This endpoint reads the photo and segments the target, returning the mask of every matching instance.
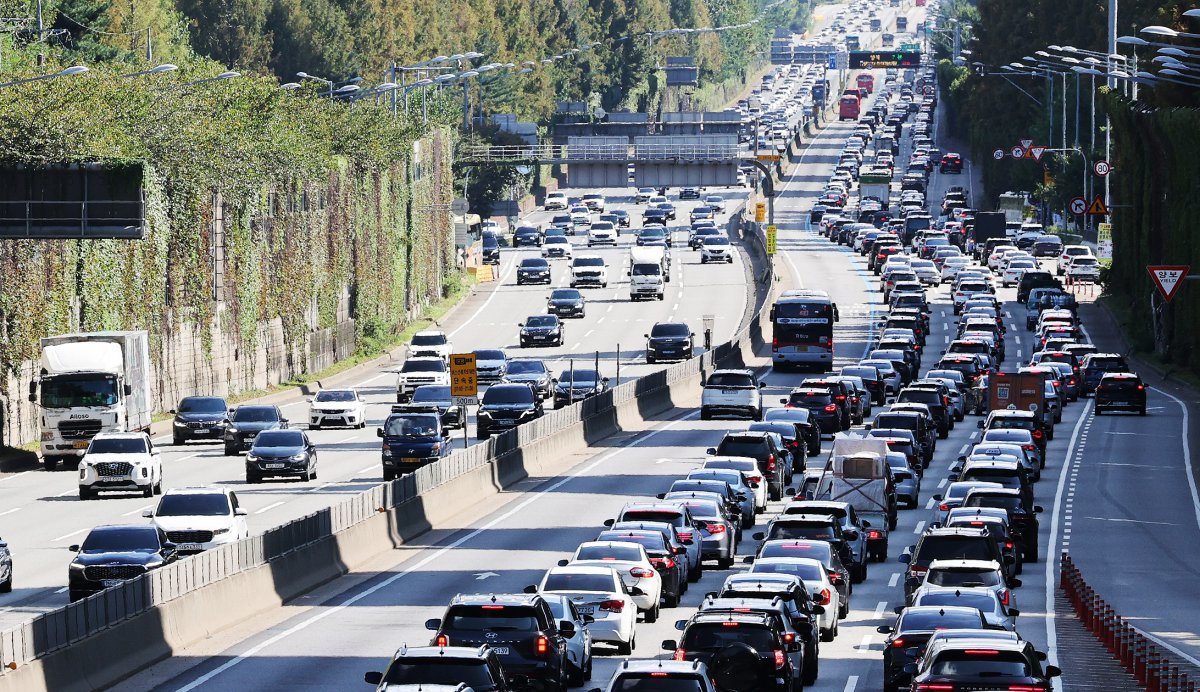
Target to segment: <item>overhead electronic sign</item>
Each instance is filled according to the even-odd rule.
[[[915,67],[920,66],[920,51],[851,51],[849,55],[849,69],[856,69],[900,68]]]

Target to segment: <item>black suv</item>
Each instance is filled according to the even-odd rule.
[[[544,283],[550,285],[552,280],[551,268],[547,260],[539,257],[528,257],[522,259],[517,268],[516,282],[518,286],[531,283],[536,284]]]
[[[980,630],[989,629],[983,614],[978,609],[960,606],[917,606],[902,608],[894,625],[881,625],[876,628],[878,632],[888,636],[883,645],[884,690],[910,689],[914,669],[911,665],[914,658],[921,655],[930,638],[935,632],[962,629]]]
[[[652,364],[661,361],[686,360],[693,356],[694,342],[694,335],[690,327],[686,323],[661,322],[654,324],[650,332],[644,335],[647,340],[646,349],[646,364]]]
[[[725,596],[717,597],[709,595],[700,603],[699,612],[707,614],[720,614],[761,613],[771,618],[773,627],[782,633],[783,641],[788,647],[785,653],[790,660],[790,667],[794,677],[792,689],[800,689],[804,685],[805,667],[811,655],[807,651],[809,644],[804,633],[795,627],[791,612],[781,597],[769,600],[757,598],[750,599]],[[686,626],[686,620],[677,621],[676,626],[681,628]]]
[[[541,417],[543,413],[542,400],[527,383],[506,383],[491,386],[485,391],[477,412],[477,439],[487,439],[493,432],[501,432],[512,429],[523,423]]]
[[[540,228],[533,226],[524,225],[518,226],[513,235],[513,245],[518,248],[526,244],[540,247],[543,242],[543,234]]]
[[[804,644],[803,685],[815,684],[819,674],[819,616],[825,612],[823,606],[814,603],[803,581],[793,575],[762,573],[740,573],[727,577],[719,593],[708,593],[706,597],[734,598],[745,599],[749,601],[759,600],[786,613],[790,620],[791,627],[797,631]]]
[[[381,455],[384,481],[391,481],[402,475],[413,472],[425,465],[436,462],[450,453],[453,443],[442,424],[442,420],[436,407],[421,411],[412,406],[405,406],[402,411],[390,414],[382,427],[378,428],[377,434],[382,440]]]
[[[481,242],[481,248],[482,262],[486,264],[500,265],[500,249],[499,240],[495,233],[483,232]]]
[[[948,437],[949,432],[953,425],[948,405],[948,397],[941,392],[937,386],[910,385],[901,390],[896,399],[896,403],[918,403],[925,404],[928,408],[936,425],[938,437],[944,439]]]
[[[1055,288],[1062,289],[1062,283],[1057,279],[1048,271],[1026,271],[1022,275],[1019,281],[1017,289],[1017,301],[1020,303],[1025,303],[1030,291],[1035,288]]]
[[[1132,373],[1107,373],[1101,378],[1094,391],[1095,403],[1095,412],[1097,416],[1106,411],[1117,410],[1135,411],[1140,415],[1146,415],[1146,396],[1145,385],[1137,375]]]
[[[874,429],[904,429],[912,432],[918,443],[922,460],[922,467],[927,468],[932,461],[936,447],[936,431],[929,423],[926,417],[916,412],[902,411],[877,413],[870,426]]]
[[[810,419],[816,426],[820,434],[834,435],[843,429],[843,419],[841,410],[832,393],[826,389],[800,387],[792,390],[787,398],[782,398],[779,402],[790,408],[799,408],[807,410],[810,415]]]
[[[773,616],[761,613],[707,613],[699,612],[683,624],[681,640],[664,640],[661,648],[672,653],[676,661],[699,661],[705,663],[719,690],[745,690],[786,692],[792,689],[794,675],[789,653],[804,646],[799,642],[788,643]]]
[[[762,431],[729,433],[724,436],[718,446],[707,450],[709,455],[747,457],[755,459],[767,483],[769,500],[782,500],[788,472],[791,468],[790,454],[779,442],[779,438],[773,433]]]
[[[819,389],[828,390],[833,396],[833,403],[838,406],[841,417],[841,429],[847,429],[855,423],[857,405],[855,399],[856,394],[851,385],[843,381],[835,381],[820,379],[809,379],[804,382],[804,389]]]
[[[1019,490],[1007,488],[976,488],[968,491],[960,506],[967,507],[980,507],[1001,508],[1007,511],[1011,534],[1014,539],[1021,544],[1021,553],[1022,561],[1037,562],[1039,558],[1039,537],[1040,523],[1037,515],[1043,511],[1043,507],[1032,504],[1031,499]]]
[[[199,396],[184,397],[171,413],[175,414],[172,435],[174,445],[181,445],[192,439],[223,439],[226,420],[229,410],[226,400],[221,397]]]
[[[75,602],[124,581],[132,579],[177,560],[178,556],[175,544],[171,543],[163,530],[152,525],[109,525],[92,528],[82,545],[72,545],[69,549],[76,554],[68,569],[70,602]]]
[[[272,405],[240,405],[225,422],[224,437],[224,455],[230,456],[250,449],[256,437],[261,431],[288,428],[288,420],[283,417],[279,407]]]
[[[445,647],[479,647],[485,645],[497,654],[508,684],[519,686],[540,682],[548,691],[563,692],[567,689],[568,658],[567,640],[580,635],[569,620],[556,621],[548,603],[538,594],[459,594],[452,599],[443,617],[426,620],[426,628],[437,633],[430,646]]]
[[[513,689],[505,679],[503,669],[495,650],[486,645],[477,647],[456,646],[438,647],[404,647],[396,652],[386,670],[382,672],[374,671],[365,673],[364,681],[372,685],[376,685],[379,692],[390,689],[394,686],[441,685],[452,687],[464,684],[476,692],[508,692]]]
[[[913,593],[921,584],[932,560],[947,560],[960,559],[994,561],[1009,571],[1012,557],[1007,560],[987,528],[974,528],[954,527],[950,528],[932,528],[925,531],[914,546],[910,546],[897,559],[902,563],[909,564],[904,584],[905,602],[910,600]]]

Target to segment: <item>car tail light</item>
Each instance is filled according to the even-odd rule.
[[[777,338],[773,338],[772,341],[772,347],[773,351],[777,351],[779,348],[779,339]],[[678,659],[681,660],[683,659]]]
[[[1022,448],[1028,451],[1034,451],[1036,450],[1036,446],[1031,444],[1027,445],[1022,445]]]
[[[948,504],[944,503],[940,503],[938,507],[939,511],[941,511],[945,512],[950,510],[951,509]]]
[[[891,647],[895,648],[904,648],[906,641],[902,638],[897,638],[892,641]]]
[[[686,661],[685,657],[686,653],[683,648],[677,648],[674,653],[673,660],[678,661]]]
[[[846,399],[845,395],[839,395],[835,397],[837,401],[842,401]]]
[[[763,477],[759,476],[752,476],[748,478],[748,481],[753,484],[761,483]]]
[[[1039,440],[1043,437],[1043,432],[1040,430],[1034,430],[1032,433],[1033,438]]]
[[[682,541],[693,540],[693,532],[689,531],[685,532],[678,532],[678,538]]]
[[[818,595],[819,596],[818,601],[818,605],[828,605],[831,600],[831,593],[829,589],[822,589]]]
[[[923,575],[927,572],[928,568],[927,566],[911,565],[909,569],[910,575],[914,577],[919,577]]]
[[[439,647],[445,647],[449,646],[449,640],[447,635],[443,634],[440,634],[436,636],[435,645]]]
[[[629,570],[631,576],[638,578],[648,578],[654,575],[654,571],[641,567],[634,567]]]
[[[1010,541],[1006,541],[1005,544],[1006,549],[1007,549],[1011,550],[1015,548],[1014,542]]]
[[[711,534],[720,534],[726,532],[726,526],[723,524],[717,523],[708,523],[706,529]]]
[[[537,639],[535,645],[535,651],[537,655],[546,655],[549,651],[549,641],[547,637],[541,634]]]
[[[1039,685],[1012,685],[1007,688],[1010,692],[1045,692],[1047,688]]]
[[[1073,386],[1077,384],[1077,380],[1073,377],[1068,380],[1068,384]]]
[[[1145,388],[1146,387],[1142,384],[1139,384],[1137,387],[1138,390],[1144,390]]]
[[[784,633],[783,637],[783,641],[789,644],[795,642],[795,634],[790,632],[788,633]]]
[[[782,670],[786,663],[786,659],[785,652],[781,650],[774,650],[774,661],[776,670]]]
[[[828,412],[836,412],[838,407],[834,404],[830,404],[826,406],[825,405],[824,410]]]
[[[868,532],[868,540],[877,540],[883,537],[882,536],[881,532],[876,530],[872,530]]]
[[[772,454],[767,457],[767,472],[775,472],[776,462],[775,456]]]
[[[621,599],[603,600],[597,607],[602,611],[615,613],[619,613],[623,612],[626,603]]]
[[[1010,592],[1008,589],[1004,589],[1001,593],[1000,600],[1003,605],[1007,607],[1010,602]]]
[[[955,685],[943,683],[920,683],[914,688],[919,692],[949,692],[955,690]]]

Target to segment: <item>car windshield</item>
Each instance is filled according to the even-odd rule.
[[[711,375],[705,384],[706,387],[738,388],[743,389],[751,389],[755,387],[753,376],[748,374],[738,373],[722,373],[718,372]]]
[[[1018,495],[977,494],[972,494],[963,501],[962,506],[967,507],[982,507],[999,508],[1009,510],[1015,510],[1020,509],[1024,506],[1021,499]]]
[[[764,438],[754,437],[725,437],[718,446],[718,454],[724,456],[756,457],[765,452],[768,447]]]
[[[527,258],[523,260],[520,267],[530,269],[544,269],[548,267],[548,263],[545,259],[539,258]]]
[[[605,264],[603,258],[599,257],[578,257],[573,260],[573,266],[603,267]]]
[[[662,337],[687,337],[690,333],[690,329],[686,324],[670,323],[658,323],[653,326],[650,333],[651,338]]]
[[[439,427],[439,418],[435,415],[403,415],[390,417],[385,424],[385,435],[392,436],[432,436],[437,434]]]
[[[546,578],[541,588],[542,591],[596,592],[611,593],[621,590],[615,585],[613,574],[595,573],[584,573],[552,572]]]
[[[718,651],[730,645],[748,646],[758,651],[770,651],[778,648],[770,629],[760,626],[752,626],[734,621],[695,624],[687,629],[681,648],[691,651]],[[656,692],[661,688],[655,687]]]
[[[101,527],[91,531],[81,547],[81,552],[86,553],[119,552],[154,552],[159,550],[160,546],[156,529],[148,526],[144,527]]]
[[[975,536],[928,536],[919,547],[919,561],[926,564],[936,559],[948,559],[989,560],[995,559],[987,539]]]
[[[527,374],[541,374],[547,372],[546,368],[543,362],[539,361],[521,360],[516,360],[508,362],[508,375]]]
[[[985,433],[983,440],[985,442],[1008,442],[1027,443],[1031,441],[1032,437],[1029,430],[1013,426],[1012,428],[1000,430],[990,430]]]
[[[828,524],[798,523],[785,523],[773,524],[768,533],[768,540],[789,539],[802,539],[830,541],[836,539],[832,526]]]
[[[662,534],[658,533],[630,534],[624,533],[619,532],[604,532],[596,538],[598,540],[637,543],[646,548],[647,552],[652,554],[656,553],[661,554],[668,550],[665,544],[665,540]]]
[[[582,295],[577,289],[556,289],[550,293],[550,300],[554,301],[558,300],[569,301],[575,301],[582,300]]]
[[[911,610],[905,612],[897,629],[902,632],[943,630],[952,629],[980,629],[983,625],[981,616],[977,614],[954,611],[935,611]]]
[[[441,334],[417,334],[412,337],[411,345],[418,346],[436,346],[445,345],[447,342],[445,335]]]
[[[196,493],[194,494],[168,494],[163,496],[153,515],[160,517],[165,516],[225,516],[231,513],[228,499],[224,493]]]
[[[723,236],[713,236],[705,238],[704,243],[705,246],[725,246],[730,245],[730,241]]]
[[[112,376],[90,375],[62,375],[44,379],[41,383],[42,405],[48,408],[63,408],[93,406],[114,406],[119,400],[117,379]]]
[[[564,244],[569,244],[569,242],[565,236],[551,235],[545,239],[545,245]]]
[[[412,403],[434,403],[446,401],[452,399],[451,388],[447,386],[424,385],[417,388],[414,392],[412,399]]]
[[[938,569],[929,571],[926,577],[926,583],[931,585],[957,587],[997,586],[1002,585],[999,573],[993,570],[984,571],[971,569]],[[968,602],[957,603],[948,601],[922,601],[922,605],[973,605]]]
[[[406,361],[402,367],[401,372],[409,373],[414,372],[441,372],[445,371],[445,365],[443,361],[435,358],[429,359],[411,359]]]
[[[656,276],[662,273],[660,264],[643,262],[637,262],[632,265],[631,272],[633,276],[648,276],[652,275]]]
[[[318,402],[351,402],[355,401],[355,396],[354,392],[347,390],[325,390],[318,393],[314,400]]]
[[[136,437],[102,438],[93,439],[88,449],[88,454],[143,454],[148,451],[145,439],[140,436]]]
[[[683,522],[683,515],[678,512],[653,510],[633,510],[622,513],[621,520],[625,522],[663,522],[677,526],[682,526]]]
[[[591,385],[600,380],[600,377],[597,371],[589,369],[581,369],[577,368],[573,370],[563,370],[558,377],[559,382],[565,384],[584,384]]]
[[[438,657],[419,658],[407,656],[393,661],[384,678],[385,685],[443,685],[453,687],[463,683],[477,689],[494,689],[495,683],[485,660]]]
[[[494,386],[487,389],[484,394],[482,401],[482,405],[503,404],[532,404],[534,395],[529,386],[523,385],[512,385],[510,386]]]
[[[295,430],[271,430],[259,433],[254,442],[255,446],[262,447],[298,447],[303,446],[304,442],[303,433]]]
[[[642,559],[640,550],[636,547],[617,544],[602,544],[600,545],[584,545],[578,549],[575,558],[577,560],[603,560],[638,561]]]
[[[491,349],[492,350],[479,350],[475,351],[475,354],[477,361],[501,361],[505,360],[505,355],[503,351]]]
[[[619,679],[612,683],[611,692],[702,692],[707,689],[701,678],[693,673],[677,675],[670,674],[666,675],[654,672],[644,673],[623,673]]]
[[[819,565],[814,563],[793,561],[760,561],[753,564],[750,573],[761,573],[788,574],[810,582],[822,582],[822,571]]]
[[[233,419],[234,422],[272,422],[280,420],[277,410],[273,407],[239,407],[235,412]]]
[[[1025,658],[1019,652],[991,650],[985,648],[973,649],[969,651],[947,651],[938,656],[927,673],[934,676],[953,676],[968,679],[982,678],[987,679],[1010,677],[1029,677],[1034,674]]]
[[[209,413],[220,414],[226,411],[227,405],[224,399],[213,397],[189,397],[182,400],[178,409],[178,413]]]
[[[557,321],[556,317],[548,315],[541,315],[537,316],[532,316],[527,319],[525,326],[530,327],[552,327],[557,325]]]

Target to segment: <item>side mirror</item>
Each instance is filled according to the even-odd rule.
[[[826,611],[824,607],[825,606],[813,604],[810,608],[811,613],[815,615],[823,615]]]
[[[687,620],[677,620],[674,624],[674,628],[679,631],[683,631],[686,627],[687,623]],[[706,594],[706,598],[714,598],[717,596],[713,593],[708,593],[710,594]]]
[[[1038,660],[1043,661],[1047,660],[1047,655],[1045,652],[1037,651],[1035,653],[1036,657],[1037,655]]]
[[[756,540],[762,541],[766,539],[766,532],[756,532],[751,536]]]
[[[73,544],[68,547],[69,551],[73,552],[77,552],[80,550],[80,546],[77,544]]]
[[[797,493],[796,488],[790,487],[785,489],[785,495],[790,497],[794,497]]]
[[[523,592],[527,594],[536,594],[538,589],[537,585],[529,585],[524,588]]]
[[[582,619],[585,624],[590,624],[595,622],[595,618],[591,615],[582,615]]]
[[[706,454],[709,455],[714,455],[718,452],[717,451],[715,447],[711,447],[706,449]]]
[[[568,565],[569,565],[569,560],[565,559],[562,559],[557,562],[558,567],[559,566],[560,566],[564,567]]]
[[[846,540],[851,541],[855,541],[859,539],[860,535],[858,531],[852,530],[848,530],[843,532],[843,536]]]
[[[1005,564],[1012,565],[1010,564],[1015,564],[1015,557],[1012,555],[1006,555],[1004,558]]]
[[[912,557],[909,553],[903,553],[898,556],[898,562],[905,564],[910,564]]]
[[[881,625],[876,627],[876,632],[883,634],[890,634],[894,632],[893,626],[889,625]]]
[[[1051,665],[1045,667],[1044,672],[1047,677],[1057,677],[1061,676],[1061,669],[1056,666]]]
[[[755,560],[755,556],[750,555],[752,556],[747,556],[743,558],[742,562],[745,564],[752,564]]]
[[[1042,513],[1044,510],[1042,506],[1035,505],[1033,509],[1034,509],[1034,513]]]
[[[426,629],[432,631],[436,631],[440,629],[441,623],[441,618],[432,618],[425,621],[425,625]]]
[[[897,606],[893,608],[893,613],[898,614],[902,613],[903,609],[904,610],[905,606]]]
[[[1023,583],[1021,579],[1015,577],[1006,581],[1009,588],[1017,588],[1021,587]]]
[[[610,378],[606,377],[603,377],[602,380],[603,383],[606,384],[609,382]]]
[[[908,663],[903,666],[903,672],[910,675],[917,673],[917,665],[914,663]]]
[[[656,498],[661,500],[665,498],[666,493],[660,493],[656,495]]]
[[[789,403],[789,399],[787,398],[782,398],[779,400],[781,404],[785,404],[785,405]]]
[[[1010,608],[1008,611],[1008,615],[1013,617],[1017,617],[1021,614],[1019,610],[1014,608]]]
[[[168,412],[171,414],[177,414],[177,410],[175,409],[170,409]]]
[[[238,509],[234,510],[234,515],[237,516],[248,516],[248,512],[244,509]]]
[[[645,338],[649,338],[649,337],[648,333],[647,333],[643,335]]]
[[[377,686],[382,683],[383,677],[383,673],[378,671],[371,671],[364,674],[364,681],[369,684]]]
[[[869,528],[873,525],[868,521],[864,520],[860,522],[864,528]]]
[[[932,495],[932,499],[939,502],[943,500],[944,496],[941,493]]]
[[[760,388],[762,388],[766,386],[765,382],[761,382],[761,381],[757,383],[757,387]]]
[[[667,651],[674,652],[678,648],[678,644],[676,640],[666,639],[662,641],[661,646],[662,650]]]
[[[559,622],[559,632],[568,637],[572,636],[576,633],[574,623],[568,620],[563,620]]]
[[[382,438],[384,437],[384,431],[382,427],[378,428],[377,429],[377,437]]]
[[[145,518],[152,518],[153,516],[153,510],[149,509],[146,509],[141,512],[141,516]]]

